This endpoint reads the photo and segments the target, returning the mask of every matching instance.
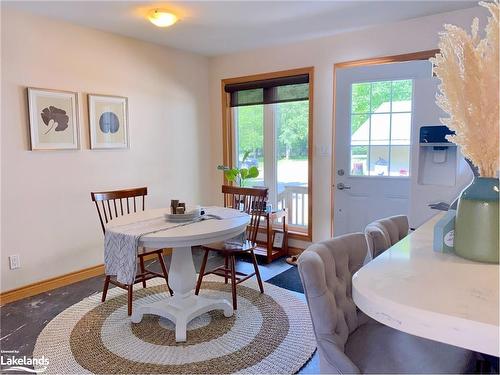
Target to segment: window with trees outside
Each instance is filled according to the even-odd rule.
[[[246,181],[246,186],[266,186],[269,190],[269,202],[277,209],[286,208],[288,212],[288,222],[290,230],[298,232],[308,233],[310,204],[309,199],[309,112],[310,108],[309,97],[309,74],[295,76],[283,77],[252,82],[226,87],[231,95],[231,105],[233,157],[240,167],[250,168],[255,165],[259,171],[259,177]]]
[[[351,176],[379,176],[408,177],[410,173],[410,147],[412,108],[413,80],[395,80],[372,82],[356,83],[351,85],[351,155],[350,172]]]

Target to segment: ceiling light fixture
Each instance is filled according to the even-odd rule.
[[[167,11],[158,9],[153,9],[148,15],[148,19],[155,25],[159,27],[167,27],[172,25],[176,23],[178,19],[176,15]]]

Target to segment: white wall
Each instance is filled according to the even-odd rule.
[[[476,7],[468,9],[452,12],[396,23],[379,26],[373,28],[287,45],[216,57],[210,60],[210,77],[211,125],[213,166],[222,163],[222,129],[220,99],[220,79],[311,66],[315,67],[314,90],[314,117],[313,132],[314,148],[313,171],[313,241],[317,242],[330,237],[331,156],[321,156],[316,153],[316,149],[329,146],[331,154],[332,126],[333,78],[333,64],[346,61],[435,49],[438,43],[438,34],[444,23],[456,24],[468,28],[474,16],[479,16],[483,26],[488,12],[483,8]],[[212,167],[213,192],[211,196],[215,199],[219,196],[221,178],[218,172]]]
[[[2,187],[1,290],[5,291],[31,283],[103,263],[102,234],[90,195],[93,190],[148,186],[147,207],[165,207],[173,197],[200,202],[206,201],[209,193],[204,190],[210,168],[210,140],[208,90],[208,62],[206,58],[67,23],[23,13],[2,6],[2,42],[1,167]],[[26,90],[27,86],[74,91],[79,92],[81,151],[29,152]],[[89,150],[87,104],[86,93],[96,93],[126,96],[129,100],[129,126],[131,145],[129,150]],[[11,254],[20,254],[22,269],[9,270],[7,257]]]

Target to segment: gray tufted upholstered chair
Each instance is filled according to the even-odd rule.
[[[311,245],[298,259],[298,266],[313,324],[318,346],[321,373],[345,374],[350,373],[460,373],[469,369],[473,353],[465,350],[403,333],[377,322],[358,310],[352,298],[352,276],[362,265],[368,251],[364,233],[355,233],[342,236],[316,244]]]
[[[404,215],[397,215],[375,221],[367,225],[365,229],[365,233],[371,258],[375,258],[390,247],[408,235],[409,229],[408,218]]]

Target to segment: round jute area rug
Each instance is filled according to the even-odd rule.
[[[174,326],[170,321],[147,314],[140,323],[132,324],[127,314],[127,298],[124,290],[117,288],[110,289],[106,303],[100,303],[101,293],[87,298],[63,311],[46,326],[37,339],[33,356],[48,358],[47,373],[80,374],[86,373],[111,374],[225,373],[295,373],[307,362],[317,348],[307,306],[290,291],[265,283],[265,294],[260,293],[255,282],[249,280],[238,286],[238,309],[232,317],[226,319],[221,311],[213,311],[195,318],[188,326],[187,342],[176,344]],[[149,280],[147,289],[138,288],[134,290],[134,307],[140,304],[170,298],[165,285],[160,279]],[[200,293],[208,297],[231,299],[230,284],[226,285],[218,278],[208,276],[204,280]]]

